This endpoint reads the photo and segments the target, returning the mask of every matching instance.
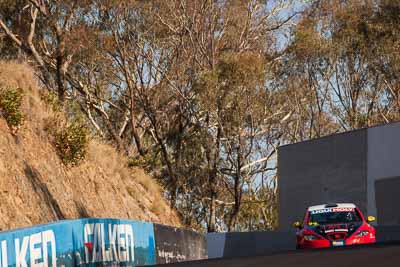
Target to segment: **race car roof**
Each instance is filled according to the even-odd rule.
[[[327,206],[333,205],[330,203],[328,204],[324,204],[312,206],[311,205],[308,209],[308,211],[311,211],[323,209],[327,208]],[[351,203],[334,203],[337,204],[333,207],[342,208],[354,208],[356,207],[355,204]]]

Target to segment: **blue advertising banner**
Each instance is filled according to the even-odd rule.
[[[91,266],[99,265],[106,266],[125,266],[152,265],[156,263],[155,254],[154,224],[127,220],[111,219],[80,219],[78,220],[67,220],[54,223],[4,232],[0,232],[0,267],[22,267]]]

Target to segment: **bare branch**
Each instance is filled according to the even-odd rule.
[[[22,43],[20,39],[18,39],[18,37],[13,33],[12,32],[6,25],[2,19],[0,17],[0,25],[3,30],[4,30],[8,37],[9,37],[13,40],[15,44],[21,48],[23,48],[22,45]]]

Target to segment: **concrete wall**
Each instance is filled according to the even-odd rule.
[[[388,203],[399,203],[399,196],[395,193],[400,191],[400,185],[389,178],[400,177],[400,122],[370,128],[326,137],[286,146],[280,147],[278,158],[279,167],[278,171],[279,179],[280,204],[279,217],[281,229],[288,229],[291,223],[302,218],[306,207],[315,204],[330,202],[354,202],[359,206],[365,215],[372,215],[377,217],[377,225],[389,225],[400,223],[398,216],[400,210],[388,205]],[[380,191],[375,190],[377,185]]]
[[[284,251],[295,250],[296,248],[295,240],[296,240],[294,231],[261,231],[257,232],[242,232],[220,233],[211,233],[207,235],[208,255],[209,258],[229,258],[245,256],[252,256]]]
[[[155,247],[156,259],[157,263],[170,263],[186,261],[198,260],[207,258],[207,244],[205,236],[201,234],[188,230],[156,224],[154,224]]]
[[[367,202],[368,208],[367,210],[369,215],[377,216],[377,220],[378,224],[386,224],[380,218],[376,201],[375,183],[379,180],[393,177],[400,176],[400,123],[393,123],[368,129],[368,173],[367,177],[368,183]],[[400,192],[400,188],[396,189]]]
[[[298,220],[302,220],[307,207],[311,205],[332,202],[351,202],[355,203],[365,212],[367,208],[367,199],[366,195],[367,187],[367,130],[359,130],[344,134],[340,134],[286,146],[280,147],[278,155],[279,199],[279,223],[281,231],[290,229],[292,222]]]
[[[378,243],[389,242],[399,242],[400,240],[400,226],[377,226],[376,229],[376,235],[377,241]]]
[[[385,179],[380,179],[375,182],[375,196],[377,211],[377,217],[379,221],[379,226],[392,225],[400,225],[400,177],[395,177],[391,178]]]
[[[216,258],[222,258],[224,254],[225,245],[226,239],[226,233],[208,233],[206,236],[207,241],[208,257],[209,259]]]

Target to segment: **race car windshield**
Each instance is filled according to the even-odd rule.
[[[330,224],[351,223],[360,222],[361,220],[360,216],[359,216],[355,210],[351,210],[353,211],[331,211],[321,212],[317,211],[313,212],[311,211],[309,215],[309,225],[319,225]]]

